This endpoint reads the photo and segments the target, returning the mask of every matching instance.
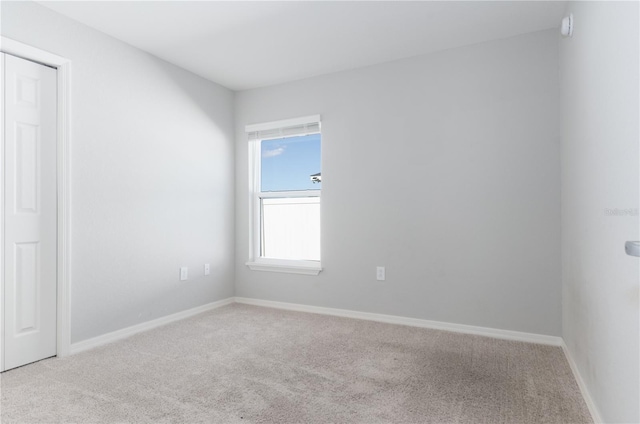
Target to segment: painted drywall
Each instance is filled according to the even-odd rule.
[[[234,295],[234,238],[233,193],[234,163],[233,92],[154,57],[32,2],[2,2],[2,35],[72,60],[71,165],[71,252],[71,342],[77,342]],[[189,266],[189,281],[179,282],[179,266]],[[204,277],[204,263],[211,263],[211,275]]]
[[[236,292],[238,296],[417,318],[557,336],[561,333],[560,185],[558,37],[555,29],[350,71],[265,88],[239,92],[236,97]],[[322,271],[318,277],[253,271],[244,266],[249,254],[248,179],[248,146],[244,125],[321,113],[322,117],[323,155],[322,231]],[[376,265],[386,266],[386,282],[376,281]]]
[[[639,322],[640,259],[625,255],[624,244],[626,240],[640,240],[639,209],[639,74],[639,10],[637,2],[575,2],[568,5],[567,14],[574,13],[574,37],[560,40],[562,143],[562,187],[563,337],[593,400],[604,422],[640,422]]]

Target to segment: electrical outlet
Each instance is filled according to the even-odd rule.
[[[204,264],[204,275],[210,275],[210,264]]]
[[[378,266],[376,270],[376,274],[378,282],[379,281],[384,281],[385,279],[385,267],[383,266]]]
[[[181,267],[180,270],[180,281],[184,281],[188,279],[188,267]]]

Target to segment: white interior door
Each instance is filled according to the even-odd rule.
[[[56,286],[57,246],[56,213],[56,70],[30,61],[3,54],[4,112],[3,122],[4,132],[4,241],[3,352],[2,371],[56,355]]]

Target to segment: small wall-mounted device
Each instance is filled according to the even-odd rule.
[[[573,33],[573,16],[571,13],[569,16],[565,17],[562,19],[560,31],[562,36],[567,37],[571,37]]]
[[[627,254],[628,255],[633,256],[640,257],[640,241],[627,241],[625,244],[625,250]]]
[[[188,278],[188,268],[186,267],[180,267],[180,281],[186,281]]]

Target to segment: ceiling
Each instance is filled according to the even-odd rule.
[[[234,90],[240,90],[276,84],[323,74],[362,67],[475,43],[558,27],[566,2],[542,1],[414,1],[410,2],[388,1],[277,1],[83,1],[47,2],[43,5],[199,75]]]

